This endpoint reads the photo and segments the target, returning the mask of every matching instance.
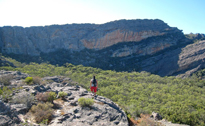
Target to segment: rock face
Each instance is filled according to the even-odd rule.
[[[204,47],[205,42],[204,40],[193,44],[190,44],[182,48],[178,48],[153,56],[142,61],[142,69],[145,71],[150,71],[151,73],[155,73],[162,76],[165,75],[177,75],[181,77],[189,77],[192,73],[196,72],[201,69],[205,68],[205,61],[204,63],[205,57],[205,51]]]
[[[178,62],[180,70],[179,68],[178,72],[179,71],[183,70],[186,71],[179,76],[185,76],[187,77],[193,73],[201,69],[205,68],[205,40],[204,40],[193,44],[191,44],[182,49],[181,53],[180,53]]]
[[[22,54],[29,56],[37,56],[42,61],[47,61],[53,64],[63,65],[66,63],[71,63],[76,65],[81,64],[88,66],[100,68],[105,70],[128,71],[145,71],[164,76],[183,74],[182,76],[188,76],[197,71],[198,70],[205,68],[204,61],[204,51],[203,46],[205,35],[203,34],[190,34],[185,36],[182,31],[174,27],[169,26],[161,20],[146,20],[120,20],[98,25],[96,24],[76,24],[56,25],[41,27],[31,27],[25,28],[4,26],[6,27],[0,27],[0,49],[3,54]],[[7,65],[10,63],[1,59],[0,65]],[[193,43],[196,39],[202,42]],[[194,45],[187,46],[192,43]],[[20,59],[14,56],[13,58]],[[34,60],[33,62],[38,62]]]
[[[20,123],[20,119],[18,117],[14,112],[14,110],[11,110],[10,106],[8,106],[10,105],[3,102],[0,100],[0,126],[9,126],[7,125],[14,126],[12,125]]]
[[[177,33],[182,34],[182,32],[176,28],[170,28],[167,24],[160,20],[156,19],[157,20],[123,20],[115,21],[100,25],[90,24],[74,24],[60,25],[56,25],[41,27],[31,27],[27,28],[17,27],[10,27],[8,26],[0,28],[0,45],[2,52],[9,53],[19,54],[38,55],[42,52],[46,53],[55,51],[59,49],[65,49],[74,51],[78,51],[84,49],[84,48],[97,50],[105,48],[121,42],[128,42],[132,41],[134,42],[138,42],[145,39],[149,37],[158,36],[162,36],[171,33]],[[167,47],[171,46],[172,44],[176,44],[175,39],[174,41],[162,44],[155,44],[161,46],[153,47],[153,51],[158,51]]]
[[[54,103],[57,107],[54,112],[53,118],[48,125],[51,126],[71,126],[69,125],[82,126],[82,125],[89,126],[91,125],[96,126],[128,126],[128,120],[125,112],[116,104],[109,99],[104,97],[100,96],[94,99],[94,104],[90,107],[81,107],[78,103],[78,99],[82,97],[87,98],[93,98],[92,94],[85,89],[80,86],[74,85],[73,81],[69,78],[58,76],[53,77],[46,77],[41,79],[48,82],[46,85],[35,85],[31,86],[25,85],[20,85],[24,88],[18,90],[18,93],[13,93],[13,98],[16,99],[21,96],[20,94],[31,94],[35,95],[39,92],[43,92],[52,91],[57,93],[61,91],[68,93],[64,100],[55,100]],[[0,126],[5,126],[9,125],[14,126],[20,126],[26,119],[30,120],[26,114],[28,112],[29,106],[26,104],[22,104],[18,103],[18,100],[13,100],[12,102],[6,103],[0,100]],[[22,73],[14,74],[17,72],[9,71],[0,71],[0,76],[4,76],[9,74],[16,75],[13,79],[17,81],[16,78],[25,78],[21,75],[27,75]],[[38,125],[33,122],[31,122],[30,125]],[[14,85],[19,86],[15,84],[10,84],[14,86]],[[24,99],[26,98],[21,98]],[[30,122],[25,122],[28,123]]]

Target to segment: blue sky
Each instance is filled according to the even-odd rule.
[[[0,0],[0,27],[5,26],[20,26],[24,27],[37,26],[42,26],[56,24],[88,23],[100,24],[116,20],[125,19],[160,19],[172,27],[177,27],[185,33],[205,33],[205,0]]]

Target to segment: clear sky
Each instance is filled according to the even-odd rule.
[[[55,24],[59,24],[86,23],[91,23],[100,24],[116,20],[125,19],[160,19],[172,27],[177,27],[185,33],[205,33],[205,0],[0,0],[0,27],[5,26],[20,26],[24,27],[37,26],[42,26]]]

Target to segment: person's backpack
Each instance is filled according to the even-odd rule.
[[[97,83],[96,79],[92,79],[92,83],[94,86],[95,88]]]

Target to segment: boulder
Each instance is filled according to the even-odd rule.
[[[24,114],[28,112],[28,107],[24,104],[14,104],[10,106],[12,107],[10,108],[14,111],[15,111],[19,114]]]

